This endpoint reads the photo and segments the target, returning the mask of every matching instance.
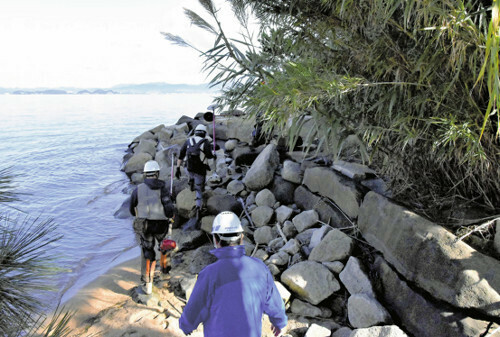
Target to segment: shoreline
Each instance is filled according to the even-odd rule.
[[[97,316],[102,311],[131,298],[129,291],[140,283],[140,256],[125,261],[111,268],[81,288],[62,305],[67,309],[76,311],[70,322],[70,328],[77,329],[81,327],[84,323]]]

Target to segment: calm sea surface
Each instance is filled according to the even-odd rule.
[[[72,296],[82,287],[117,264],[139,255],[140,251],[135,243],[130,220],[116,219],[113,215],[127,197],[124,191],[128,185],[128,180],[120,168],[127,146],[135,137],[160,124],[173,125],[182,115],[193,116],[198,112],[203,112],[212,103],[213,93],[198,94],[132,95],[0,95],[0,168],[12,167],[11,172],[19,175],[15,180],[16,192],[27,194],[21,196],[22,201],[11,204],[33,217],[52,218],[64,236],[56,248],[58,256],[57,264],[66,270],[53,282],[59,291],[53,294],[40,294],[47,303],[56,303],[58,299],[65,301]]]

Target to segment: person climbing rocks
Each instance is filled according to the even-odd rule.
[[[160,261],[160,265],[162,274],[168,274],[170,267],[168,256],[168,251],[164,250],[160,246],[168,231],[173,221],[174,213],[174,207],[169,190],[164,181],[159,179],[160,168],[158,162],[151,160],[145,163],[143,171],[145,176],[144,182],[138,185],[136,189],[132,192],[130,207],[130,213],[136,217],[133,224],[134,230],[140,242],[141,248],[141,281],[143,284],[143,290],[147,295],[152,294],[153,278],[156,265],[155,242],[157,243],[161,254]]]
[[[195,286],[179,320],[179,325],[183,332],[187,335],[197,328],[201,322],[204,326],[204,337],[214,336],[261,337],[262,328],[262,316],[265,312],[269,317],[274,335],[278,336],[287,324],[287,318],[283,301],[272,276],[266,265],[259,259],[245,255],[245,248],[243,244],[243,229],[237,215],[231,212],[226,211],[218,214],[213,221],[212,232],[215,249],[209,252],[219,258],[216,262],[207,266],[199,273]]]
[[[201,210],[203,205],[203,193],[205,186],[207,171],[211,170],[208,164],[208,159],[215,159],[216,156],[212,149],[212,145],[209,139],[206,138],[207,132],[207,127],[202,124],[198,124],[194,131],[194,135],[188,138],[181,148],[177,162],[177,166],[175,175],[178,180],[181,176],[181,166],[185,160],[186,166],[189,177],[189,183],[191,191],[196,191],[196,203],[194,211],[197,219],[199,219]]]

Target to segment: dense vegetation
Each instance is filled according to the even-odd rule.
[[[319,141],[318,148],[326,150],[337,158],[367,163],[390,182],[395,199],[436,220],[452,224],[459,212],[470,207],[481,208],[484,216],[498,216],[500,209],[500,126],[498,109],[500,104],[499,57],[500,35],[499,20],[499,0],[489,1],[434,0],[426,1],[406,0],[291,0],[233,0],[229,2],[242,27],[241,36],[234,38],[227,35],[218,16],[218,10],[211,0],[199,0],[208,19],[186,8],[186,14],[195,25],[214,35],[213,47],[207,50],[198,49],[205,60],[205,68],[214,86],[223,86],[218,102],[225,108],[243,107],[246,112],[264,119],[266,131],[273,129],[288,135],[290,145],[294,144],[304,125],[311,129],[309,136]],[[164,33],[167,39],[177,44],[198,48],[178,36]],[[253,37],[249,22],[249,13],[259,19],[259,31]]]
[[[8,206],[9,202],[18,200],[18,196],[14,191],[12,186],[14,178],[6,168],[0,171],[0,313],[0,335],[9,337],[20,336],[28,337],[32,336],[61,337],[68,336],[70,332],[66,325],[72,313],[58,308],[51,319],[47,320],[44,311],[51,308],[41,302],[38,296],[44,291],[53,290],[49,285],[52,276],[61,271],[53,264],[55,256],[50,248],[62,237],[56,234],[56,226],[52,220],[33,219]]]

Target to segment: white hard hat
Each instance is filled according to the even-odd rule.
[[[159,164],[155,161],[154,160],[150,160],[145,163],[143,172],[146,173],[151,172],[155,172],[160,171],[160,169]]]
[[[198,124],[195,129],[195,132],[200,131],[207,133],[207,127],[203,124]]]
[[[243,232],[243,227],[242,229],[241,223],[237,215],[232,212],[228,211],[223,211],[216,216],[213,222],[212,227],[212,234],[227,235],[232,235],[239,234]]]

